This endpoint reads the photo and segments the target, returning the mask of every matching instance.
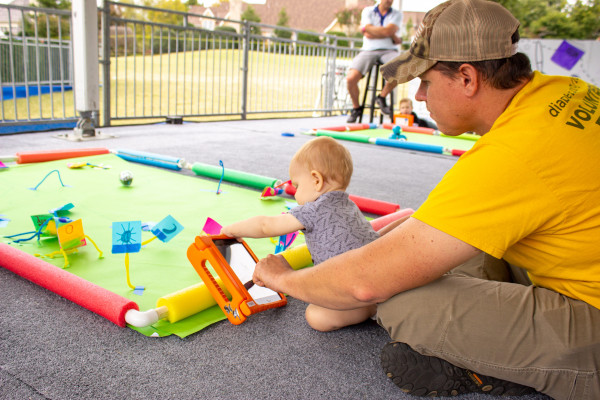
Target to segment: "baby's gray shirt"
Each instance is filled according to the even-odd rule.
[[[371,225],[365,218],[359,209],[346,192],[340,191],[331,191],[322,195],[315,201],[296,206],[290,210],[290,214],[297,218],[305,228],[304,232],[307,245],[315,265],[344,252],[361,247],[378,238],[379,234],[375,232]]]

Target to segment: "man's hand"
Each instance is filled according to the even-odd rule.
[[[285,258],[279,255],[272,255],[272,254],[260,260],[257,264],[253,274],[253,280],[256,285],[267,287],[278,292],[282,292],[284,291],[281,284],[283,278],[288,274],[292,273],[293,270]]]

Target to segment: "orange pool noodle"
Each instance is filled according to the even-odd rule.
[[[84,148],[82,149],[69,149],[51,150],[35,152],[22,152],[16,153],[18,164],[43,162],[72,158],[88,156],[104,154],[108,154],[109,150],[105,148]]]

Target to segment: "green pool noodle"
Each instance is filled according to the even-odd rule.
[[[365,135],[353,133],[344,133],[333,131],[317,130],[315,134],[317,136],[328,136],[337,139],[365,143],[369,143],[369,137]]]
[[[239,171],[225,168],[223,178],[224,181],[235,183],[245,186],[256,188],[262,190],[266,187],[272,187],[279,183],[277,179]],[[223,173],[222,167],[195,162],[192,166],[192,171],[197,175],[204,176],[219,180]]]
[[[442,133],[441,132],[440,136],[445,137],[462,139],[476,141],[481,137],[479,135],[473,134],[464,133],[460,135],[456,136],[446,135]]]

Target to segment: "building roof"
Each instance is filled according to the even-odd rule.
[[[14,24],[17,20],[20,24],[21,16],[21,11],[17,9],[11,9],[10,12],[11,22]],[[8,17],[9,13],[9,9],[4,7],[0,7],[0,22],[8,23],[9,18]],[[15,0],[7,5],[25,6],[29,6],[31,0]]]
[[[301,1],[295,0],[267,0],[265,4],[252,4],[242,3],[242,13],[250,6],[254,9],[261,20],[262,24],[276,25],[278,21],[280,12],[284,8],[289,18],[288,27],[295,29],[312,31],[322,33],[334,20],[337,12],[347,8],[348,0],[305,0]],[[222,18],[231,18],[229,15],[230,2],[223,2],[209,7],[215,17]],[[190,7],[189,12],[203,15],[207,8],[203,6],[197,5]],[[359,0],[350,2],[356,3],[356,7],[363,8],[373,4],[373,0]],[[195,23],[191,17],[190,22]]]

